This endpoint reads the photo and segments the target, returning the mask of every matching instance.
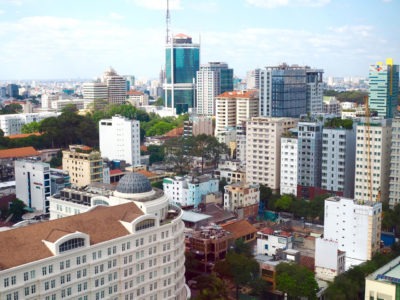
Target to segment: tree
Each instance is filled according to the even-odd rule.
[[[290,208],[292,204],[293,200],[293,196],[285,194],[284,193],[275,203],[275,207],[277,210],[288,211],[289,211]]]
[[[280,263],[276,268],[277,275],[276,277],[277,285],[277,289],[291,297],[298,298],[302,297],[306,297],[310,300],[312,299],[316,299],[316,294],[318,290],[318,285],[316,281],[313,273],[305,267],[297,264],[291,263]]]
[[[0,112],[0,114],[15,114],[19,113],[23,111],[23,109],[21,105],[17,103],[12,103],[10,104],[5,106]]]
[[[22,218],[23,214],[27,213],[26,212],[24,209],[26,206],[24,202],[18,199],[16,199],[11,202],[9,212],[10,216],[12,213],[12,220],[15,222],[20,221]]]
[[[163,98],[159,97],[159,99],[158,97],[155,103],[155,106],[163,106],[164,105],[164,101]]]
[[[148,130],[146,132],[146,136],[155,136],[162,135],[168,132],[174,128],[175,127],[171,124],[164,121],[160,121],[157,123]]]
[[[27,134],[32,133],[39,132],[40,128],[40,123],[34,121],[30,123],[28,123],[23,125],[21,129],[21,132]]]
[[[260,201],[264,202],[265,205],[272,195],[272,189],[267,186],[268,185],[260,184],[259,191],[260,189]]]
[[[62,151],[58,151],[56,156],[51,158],[50,163],[50,167],[53,168],[57,168],[62,166]]]
[[[171,164],[175,172],[179,174],[188,174],[189,168],[191,162],[191,158],[188,154],[187,146],[183,137],[174,138],[167,140],[164,144],[164,152],[165,154],[164,159],[164,163]]]
[[[201,275],[195,278],[197,282],[197,289],[199,289],[199,294],[193,299],[198,300],[223,300],[228,299],[228,293],[224,281],[219,278],[214,274],[208,275]]]

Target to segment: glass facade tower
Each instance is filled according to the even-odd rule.
[[[374,65],[370,65],[369,70],[369,106],[370,110],[377,111],[379,116],[387,118],[393,118],[397,110],[399,78],[399,65],[394,65],[392,59],[387,59],[385,64],[379,62]]]
[[[166,45],[166,70],[164,87],[165,93],[165,100],[166,107],[176,109],[176,113],[179,114],[187,112],[189,108],[194,108],[195,90],[195,83],[196,73],[199,69],[200,61],[200,45],[192,43],[192,38],[183,34],[179,34],[173,37],[172,42]]]

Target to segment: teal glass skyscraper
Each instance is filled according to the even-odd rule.
[[[199,71],[200,61],[200,44],[192,44],[192,38],[183,34],[178,34],[173,37],[171,41],[166,46],[166,56],[165,79],[164,87],[165,95],[165,106],[169,108],[175,108],[177,114],[185,113],[190,108],[194,108],[195,92],[195,86],[196,72]]]
[[[399,65],[394,65],[393,60],[389,58],[386,60],[386,64],[379,62],[374,65],[370,65],[369,70],[369,109],[372,111],[377,111],[378,115],[387,118],[393,118],[397,111],[398,96],[399,76]]]

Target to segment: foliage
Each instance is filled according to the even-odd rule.
[[[51,159],[50,162],[50,167],[53,168],[57,168],[62,166],[62,151],[58,151],[56,156]]]
[[[199,294],[193,299],[198,300],[223,300],[228,299],[228,292],[226,287],[224,281],[219,278],[214,274],[208,275],[201,275],[195,278],[197,282],[197,289],[199,289]]]
[[[386,202],[384,203],[383,204],[383,210],[382,229],[385,231],[391,232],[395,232],[397,238],[400,236],[400,206],[399,204],[395,205],[393,209],[390,209]]]
[[[9,210],[9,215],[13,214],[12,221],[16,222],[21,220],[24,213],[25,215],[26,211],[24,209],[26,206],[24,202],[18,199],[16,199],[11,202]]]
[[[156,106],[163,106],[164,105],[164,101],[163,98],[159,97],[159,99],[158,97],[155,103]]]
[[[150,155],[149,162],[150,160],[150,164],[152,164],[155,162],[160,162],[164,160],[164,146],[153,145],[150,145],[147,147],[147,151],[142,154],[146,155]]]
[[[222,177],[219,181],[219,191],[223,194],[225,190],[224,191],[224,187],[228,184],[226,180],[226,178]]]
[[[368,95],[368,93],[369,92],[356,90],[352,91],[337,92],[333,90],[328,90],[324,91],[324,96],[335,96],[339,102],[355,102],[360,104],[364,103],[364,97]]]
[[[22,106],[20,104],[16,103],[12,103],[5,106],[1,109],[0,110],[0,115],[3,114],[14,114],[21,113],[23,110]]]
[[[327,119],[324,125],[324,127],[329,128],[337,128],[352,129],[353,127],[353,120],[349,119],[333,118],[329,119]]]
[[[174,129],[174,126],[170,123],[168,123],[164,121],[160,121],[156,123],[146,131],[146,136],[157,136],[162,135],[168,132],[173,129]]]
[[[38,122],[34,121],[30,123],[28,123],[23,125],[21,129],[21,132],[26,134],[39,132],[40,128],[40,123]]]
[[[316,299],[316,294],[318,290],[318,285],[316,281],[313,273],[305,267],[297,264],[291,263],[280,263],[276,268],[277,275],[276,277],[277,285],[277,289],[285,293],[292,297],[306,297],[311,300],[312,299]]]
[[[164,154],[165,152],[164,162],[171,165],[174,171],[181,175],[189,173],[189,167],[191,162],[191,158],[188,154],[188,151],[185,145],[185,141],[183,137],[175,137],[177,138],[172,138],[168,140],[164,143]]]
[[[156,188],[163,189],[163,181],[161,181],[163,180],[151,183],[151,186]]]
[[[290,195],[284,194],[275,202],[275,208],[279,211],[288,211],[290,208],[292,204],[293,200],[294,197]]]

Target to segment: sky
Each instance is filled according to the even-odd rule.
[[[237,76],[244,77],[249,70],[277,65],[281,63],[304,65],[324,70],[324,76],[368,76],[368,66],[389,57],[393,58],[395,63],[400,63],[400,0],[170,0],[171,34],[185,33],[201,44],[201,64],[213,61],[227,62]],[[0,0],[0,80],[93,78],[98,77],[111,65],[120,75],[133,75],[137,78],[148,79],[157,78],[165,63],[166,13],[166,0]]]

